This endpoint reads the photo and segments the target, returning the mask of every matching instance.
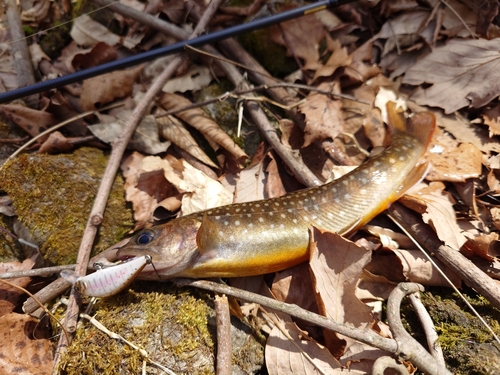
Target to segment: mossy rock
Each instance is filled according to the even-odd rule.
[[[27,227],[46,260],[53,264],[68,264],[75,263],[77,253],[85,226],[108,159],[101,150],[90,148],[82,148],[71,154],[52,155],[36,154],[24,154],[9,162],[0,169],[0,191],[5,191],[12,200],[20,222]],[[103,222],[100,226],[93,253],[97,253],[118,242],[132,227],[132,213],[126,206],[124,195],[124,184],[121,176],[117,175],[105,210]]]
[[[166,283],[144,282],[136,282],[133,290],[129,290],[112,297],[100,300],[95,308],[95,318],[111,331],[118,334],[139,347],[147,351],[149,358],[179,374],[199,375],[204,374],[214,374],[216,338],[215,316],[212,298],[208,294],[187,288],[177,289]],[[64,356],[60,368],[61,374],[121,374],[125,375],[142,373],[143,357],[128,345],[111,338],[97,329],[86,320],[82,320],[78,326],[75,339]],[[254,374],[262,367],[264,358],[262,343],[249,327],[234,318],[232,324],[233,361],[232,374]],[[164,373],[149,363],[147,374]]]
[[[428,310],[436,328],[447,366],[454,374],[500,374],[500,346],[494,340],[491,334],[460,298],[457,294],[448,289],[442,288],[429,288],[429,292],[425,292],[421,296],[422,301]],[[466,288],[463,292],[474,297],[467,297],[469,303],[473,306],[492,328],[496,335],[500,335],[500,311],[492,306],[482,297],[476,294],[473,290]],[[406,302],[402,306],[402,316],[405,327],[423,346],[427,347],[424,333],[410,304]]]

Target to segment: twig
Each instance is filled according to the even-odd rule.
[[[2,273],[0,275],[0,279],[9,279],[22,277],[45,276],[50,276],[54,274],[58,273],[63,270],[74,270],[76,265],[66,265],[49,267],[18,271]]]
[[[430,316],[422,302],[418,294],[410,294],[408,297],[411,303],[413,308],[419,319],[426,336],[429,351],[434,358],[440,363],[444,366],[445,362],[442,350],[438,340],[439,337],[435,328],[432,320]]]
[[[178,54],[169,64],[159,77],[157,77],[136,107],[131,116],[125,125],[121,135],[112,143],[112,151],[90,214],[82,239],[78,254],[75,272],[77,276],[84,276],[90,256],[90,252],[99,226],[102,222],[103,214],[110,191],[122,157],[135,129],[158,93],[187,57]],[[79,295],[72,289],[70,296],[65,322],[65,326],[72,334],[76,329],[76,323],[79,312]],[[190,38],[198,36],[205,28],[220,3],[220,0],[210,2],[203,17],[198,24]],[[63,352],[69,343],[61,336],[55,356],[54,369],[58,368],[59,363]]]
[[[230,375],[232,372],[232,353],[231,330],[230,314],[227,296],[223,295],[221,296],[215,296],[214,304],[215,308],[217,327],[217,356],[216,375]]]
[[[12,43],[12,53],[14,69],[16,70],[18,87],[28,86],[35,83],[34,71],[32,66],[30,53],[26,42],[25,37],[18,6],[16,0],[6,0],[5,2],[7,19],[8,19],[9,30],[14,41]],[[38,106],[38,95],[32,95],[24,99],[30,107],[35,108]]]
[[[420,285],[412,283],[400,283],[391,294],[388,303],[388,319],[390,314],[392,322],[390,326],[392,331],[393,323],[398,336],[395,340],[385,338],[372,331],[359,329],[352,326],[336,322],[318,314],[303,309],[296,305],[281,302],[264,296],[210,281],[197,281],[189,279],[174,279],[173,282],[178,286],[190,286],[232,296],[242,300],[259,304],[290,315],[346,336],[358,341],[400,356],[411,361],[423,371],[432,375],[451,375],[449,371],[439,363],[415,340],[404,330],[399,315],[401,299],[407,294],[419,291]]]
[[[38,304],[36,300],[40,301],[43,304],[49,301],[58,296],[71,287],[71,283],[63,278],[59,278],[48,286],[38,292],[34,296],[29,298],[24,302],[23,307],[23,311],[28,314],[34,313],[38,308]]]
[[[389,326],[398,345],[397,355],[406,360],[410,361],[418,367],[423,372],[430,374],[451,375],[451,373],[440,363],[433,358],[404,328],[400,316],[400,307],[402,299],[407,295],[413,293],[417,293],[424,290],[421,285],[413,283],[400,283],[391,293],[388,299],[387,306],[387,318]]]
[[[205,106],[217,102],[224,101],[228,98],[240,99],[247,100],[264,101],[264,100],[282,108],[289,110],[296,106],[298,103],[287,105],[279,103],[267,98],[251,97],[252,98],[242,97],[242,95],[258,91],[281,87],[307,90],[316,92],[331,97],[339,97],[369,105],[369,103],[357,99],[349,95],[340,94],[336,94],[328,91],[322,90],[312,86],[301,84],[287,83],[283,82],[270,85],[261,85],[256,87],[252,87],[246,90],[239,90],[237,89],[206,100],[194,103],[185,107],[155,114],[154,117],[157,118],[174,114],[191,109]],[[345,133],[346,136],[352,137],[355,142],[357,142],[351,133]]]
[[[386,370],[390,368],[396,370],[401,375],[409,375],[407,368],[402,364],[397,362],[394,358],[387,356],[383,356],[376,359],[373,365],[372,370],[372,375],[384,375]]]
[[[264,296],[210,281],[206,281],[186,279],[174,279],[173,282],[178,286],[190,286],[219,293],[223,293],[245,301],[253,302],[293,316],[304,320],[330,330],[337,332],[361,342],[381,349],[392,353],[396,353],[398,349],[395,340],[384,338],[373,331],[363,330],[344,324],[338,323],[318,314],[303,309],[298,306],[278,301]]]
[[[431,256],[435,256],[464,280],[465,283],[473,288],[486,298],[495,308],[500,308],[500,286],[493,280],[479,269],[475,264],[465,257],[458,251],[442,244],[435,233],[429,226],[425,224],[411,212],[399,203],[395,203],[390,206],[388,211],[398,224],[408,232]]]

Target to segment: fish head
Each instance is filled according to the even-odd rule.
[[[187,216],[164,224],[141,230],[134,234],[126,244],[118,250],[117,257],[122,260],[149,255],[151,258],[152,264],[145,267],[138,277],[140,279],[158,280],[159,278],[165,279],[177,276],[181,276],[183,271],[190,268],[195,262],[199,255],[197,247],[196,238],[198,230],[201,225],[201,221],[195,217]]]

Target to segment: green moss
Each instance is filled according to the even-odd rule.
[[[434,322],[448,367],[453,373],[462,374],[493,374],[500,373],[500,347],[493,339],[491,334],[458,296],[449,289],[441,288],[430,288],[428,292],[422,294],[422,301],[428,310]],[[469,294],[474,296],[473,298],[467,297],[469,302],[488,323],[496,334],[500,336],[500,311],[492,306],[482,297],[469,290]],[[405,303],[402,307],[402,315],[405,327],[422,345],[426,347],[425,337],[417,318],[409,304]]]
[[[60,54],[63,47],[71,41],[70,30],[71,32],[71,23],[64,23],[70,20],[69,14],[67,14],[61,19],[56,21],[50,26],[51,28],[46,34],[39,42],[40,46],[45,53],[52,59],[56,59]]]
[[[75,262],[82,234],[108,159],[99,149],[82,148],[69,155],[22,155],[11,161],[0,170],[0,190],[7,192],[12,200],[20,221],[28,228],[39,246],[44,257],[50,262],[56,264],[70,264]],[[94,253],[99,252],[119,241],[132,226],[132,214],[126,207],[124,196],[124,186],[122,177],[116,177],[94,248]]]
[[[214,374],[215,348],[215,317],[212,299],[208,294],[188,289],[177,289],[168,284],[151,282],[134,282],[134,291],[130,290],[113,297],[100,300],[95,309],[95,317],[111,331],[120,335],[146,351],[151,359],[169,368],[177,374],[191,374],[195,375]],[[143,360],[139,352],[127,345],[110,338],[98,330],[87,321],[82,321],[77,330],[75,339],[64,356],[61,366],[61,373],[70,375],[77,374],[137,374],[141,372]],[[250,335],[245,339],[248,343],[245,348],[235,349],[242,358],[257,358],[261,367],[263,360],[263,350],[259,343],[257,352],[262,355],[249,353],[256,350],[250,344],[258,342]],[[255,361],[253,371],[242,370],[238,373],[248,374],[255,373]],[[149,365],[148,373],[152,372],[153,365]]]

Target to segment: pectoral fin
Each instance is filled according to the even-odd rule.
[[[208,218],[207,214],[205,213],[202,220],[202,223],[197,233],[196,240],[198,250],[201,254],[206,253],[212,251],[217,248],[217,240],[218,236],[217,227],[216,223]]]

